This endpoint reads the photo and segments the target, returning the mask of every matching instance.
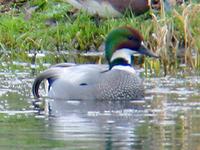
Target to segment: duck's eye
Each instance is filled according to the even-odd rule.
[[[130,40],[134,40],[134,37],[130,35],[131,36],[128,36],[129,41]]]
[[[139,42],[139,39],[134,36],[130,35],[129,37],[128,35],[128,39],[132,41]]]

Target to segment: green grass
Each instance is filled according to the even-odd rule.
[[[11,52],[11,59],[17,59],[27,61],[31,60],[22,54],[31,50],[37,51],[44,50],[55,52],[63,50],[69,51],[74,50],[79,50],[81,51],[97,49],[102,43],[110,30],[116,27],[129,24],[137,29],[143,34],[145,41],[148,45],[149,48],[158,53],[161,57],[161,61],[155,60],[152,63],[152,59],[146,59],[147,63],[145,63],[146,69],[151,69],[153,75],[160,75],[172,73],[176,73],[178,71],[181,61],[184,62],[189,70],[198,71],[200,67],[200,5],[194,2],[183,6],[178,6],[170,12],[161,11],[156,13],[152,11],[140,16],[135,16],[130,14],[120,18],[99,19],[81,11],[75,12],[72,6],[60,0],[36,0],[32,1],[27,1],[25,5],[18,6],[18,3],[10,6],[13,8],[9,12],[0,14],[0,49],[5,52]],[[177,56],[177,52],[180,48],[184,48],[186,52],[181,59]],[[30,11],[30,8],[34,9],[30,16],[27,15],[25,9]],[[7,57],[3,57],[2,58],[7,59]]]

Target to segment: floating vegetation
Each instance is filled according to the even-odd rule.
[[[41,51],[47,51],[58,54],[47,60],[48,56],[39,61],[41,63],[47,63],[45,62],[55,63],[73,60],[59,53],[63,51],[73,52],[74,50],[83,52],[92,51],[102,51],[101,45],[109,31],[115,27],[128,24],[136,28],[142,32],[149,48],[160,55],[161,59],[157,60],[145,59],[146,75],[149,76],[162,76],[168,74],[175,74],[180,71],[192,73],[197,73],[200,68],[200,4],[194,1],[190,1],[174,7],[167,11],[165,10],[163,1],[161,1],[161,8],[159,11],[151,10],[143,15],[137,16],[130,14],[120,18],[111,18],[107,19],[96,16],[91,16],[85,12],[76,10],[67,3],[60,0],[36,0],[32,1],[21,0],[8,4],[2,5],[0,8],[0,55],[1,59],[7,61],[8,59],[13,60],[24,61],[32,63],[39,62],[32,57],[28,57],[27,54],[32,53],[41,53]],[[75,58],[75,62],[83,62]]]

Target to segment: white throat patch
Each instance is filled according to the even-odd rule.
[[[116,59],[118,58],[122,58],[126,60],[130,65],[131,63],[131,55],[134,55],[132,54],[137,53],[129,49],[124,48],[119,50],[118,50],[115,52],[113,54],[110,61],[111,62]]]
[[[128,72],[132,74],[136,74],[136,72],[134,68],[130,66],[126,66],[119,65],[115,66],[111,69],[114,70],[112,69],[118,70],[122,70]]]

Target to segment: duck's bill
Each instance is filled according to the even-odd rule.
[[[138,51],[139,53],[147,56],[152,57],[159,58],[159,56],[154,53],[147,48],[144,44],[143,42],[142,42],[140,47]]]

